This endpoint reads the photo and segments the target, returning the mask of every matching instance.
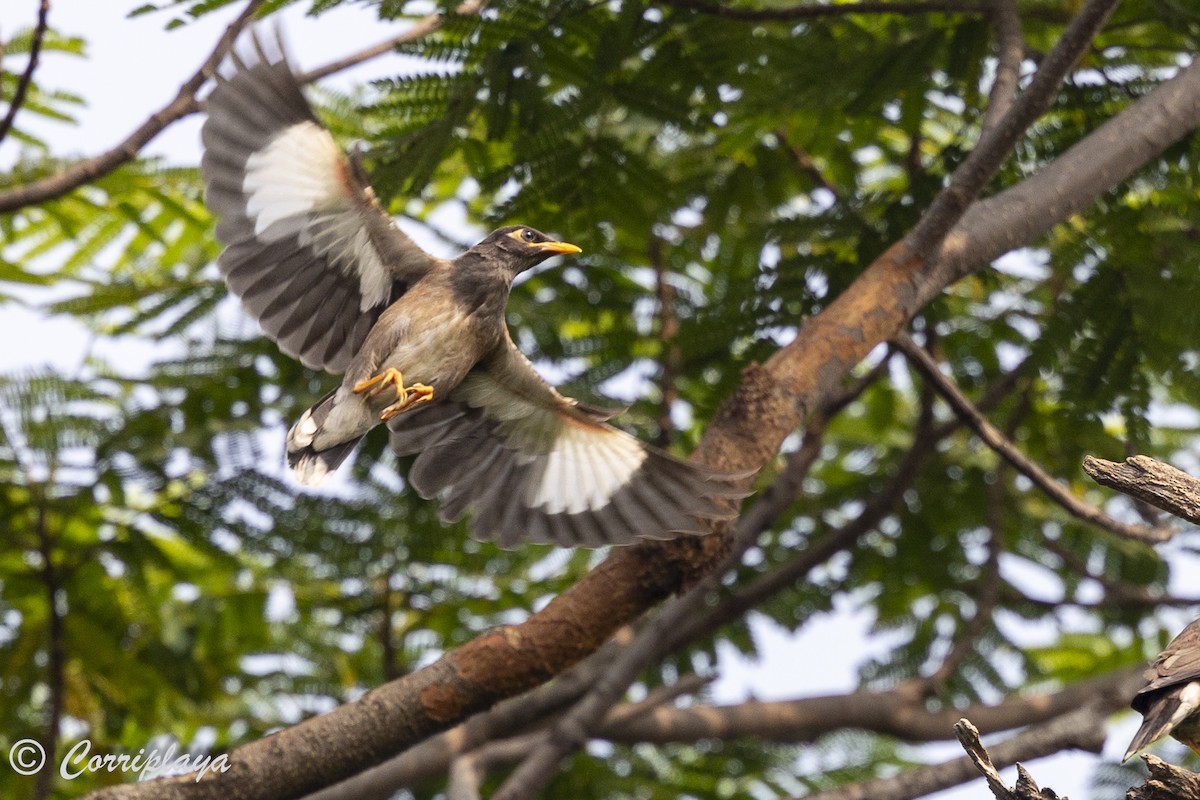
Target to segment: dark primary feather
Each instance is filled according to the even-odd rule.
[[[438,263],[401,233],[378,205],[371,191],[316,119],[280,49],[270,54],[260,39],[253,38],[254,52],[235,58],[233,74],[222,76],[205,102],[208,116],[201,133],[205,151],[201,164],[208,206],[218,215],[217,237],[226,247],[218,262],[228,285],[284,352],[299,358],[305,365],[342,373],[383,309]]]
[[[443,495],[442,517],[450,522],[471,511],[473,536],[509,547],[524,541],[590,546],[628,542],[636,538],[669,538],[678,534],[707,534],[713,520],[730,519],[735,514],[724,500],[745,496],[738,477],[682,462],[604,423],[610,412],[575,403],[546,385],[508,339],[440,403],[408,413],[390,422],[393,449],[400,455],[418,454],[409,475],[410,484],[425,498]]]

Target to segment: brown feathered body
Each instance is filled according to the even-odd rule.
[[[453,261],[430,256],[400,231],[378,203],[359,165],[344,155],[310,109],[281,51],[253,38],[253,51],[237,56],[206,100],[202,168],[207,203],[218,217],[217,236],[224,248],[218,263],[227,285],[280,348],[310,367],[344,375],[340,384],[303,414],[288,434],[288,461],[301,483],[317,484],[346,459],[361,438],[387,416],[394,452],[415,457],[408,479],[422,497],[442,497],[442,516],[450,521],[472,512],[472,534],[507,546],[523,541],[593,546],[711,531],[714,521],[730,519],[747,477],[687,464],[607,424],[614,411],[595,408],[559,394],[542,379],[512,341],[503,317],[510,290],[518,274],[553,256],[580,251],[527,226],[502,227]],[[382,413],[398,395],[364,392],[362,385],[396,369],[406,384],[432,388],[430,400],[392,415]]]

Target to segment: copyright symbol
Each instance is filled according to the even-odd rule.
[[[32,775],[40,771],[46,762],[46,754],[42,745],[34,739],[23,739],[16,742],[9,751],[9,764],[15,772],[24,776]]]

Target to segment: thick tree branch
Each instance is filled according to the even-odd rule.
[[[1127,524],[1115,519],[1096,507],[1078,498],[1045,471],[1042,467],[1019,450],[1016,445],[986,419],[939,369],[935,361],[905,334],[901,334],[894,341],[897,347],[970,429],[991,449],[1030,480],[1060,506],[1074,516],[1103,528],[1117,535],[1144,542],[1159,543],[1169,540],[1174,531]]]
[[[1200,123],[1200,61],[1132,105],[1032,178],[971,207],[927,261],[898,243],[882,255],[821,313],[805,321],[794,340],[761,365],[746,368],[741,386],[721,408],[693,457],[700,462],[731,469],[753,469],[773,458],[781,442],[841,387],[842,380],[873,348],[897,334],[920,309],[954,280],[981,268],[1008,249],[1030,244],[1060,221],[1098,198]],[[726,549],[728,539],[712,536],[642,544],[617,550],[594,571],[521,624],[490,631],[446,655],[434,664],[372,691],[362,699],[234,751],[231,771],[195,783],[189,778],[110,788],[94,796],[112,798],[228,798],[236,786],[241,797],[294,797],[352,775],[506,697],[514,696],[550,678],[598,647],[618,627],[708,571]]]
[[[6,138],[12,128],[16,116],[23,103],[28,90],[32,83],[34,74],[38,66],[40,53],[48,26],[48,16],[50,8],[50,0],[40,0],[38,15],[35,29],[32,34],[27,66],[19,79],[7,112],[0,122],[0,143]]]
[[[1128,177],[1164,149],[1164,143],[1177,141],[1200,124],[1200,60],[1196,60],[1172,79],[1096,129],[1053,162],[1017,185],[973,205],[939,249],[935,267],[915,289],[919,297],[935,294],[934,288],[969,274],[1008,251],[1025,246],[1081,210]]]
[[[1120,463],[1116,463],[1089,456],[1084,457],[1083,470],[1098,483],[1121,492],[1195,524],[1200,524],[1200,480],[1169,465],[1141,455],[1133,456]]]

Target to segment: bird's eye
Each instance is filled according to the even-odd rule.
[[[521,233],[521,237],[524,241],[528,243],[532,243],[535,241],[536,237],[535,233],[529,229],[523,229]]]

